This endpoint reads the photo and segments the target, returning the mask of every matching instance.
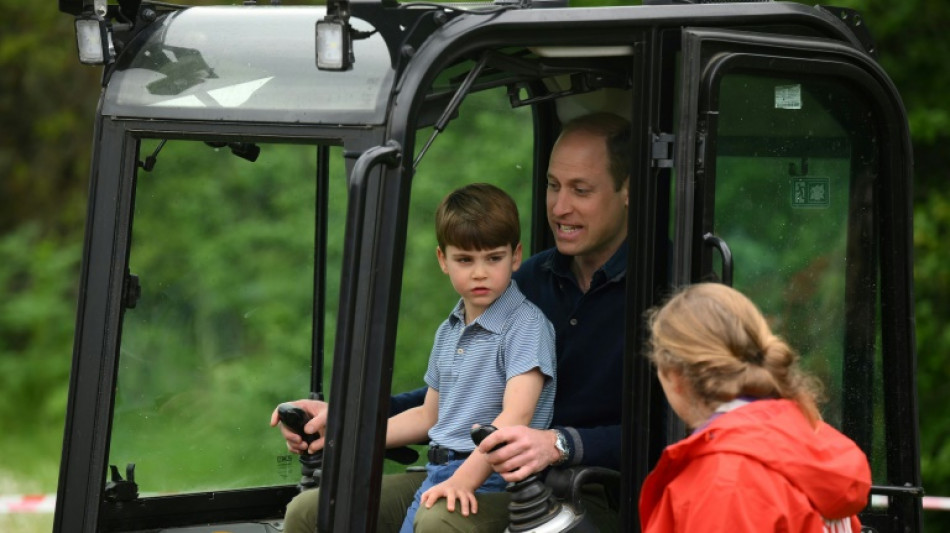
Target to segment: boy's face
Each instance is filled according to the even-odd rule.
[[[522,248],[520,242],[514,250],[507,245],[487,250],[464,250],[448,244],[444,252],[437,246],[437,255],[441,268],[449,277],[454,288],[464,301],[467,324],[482,314],[486,308],[502,295],[508,286],[513,272],[520,267],[522,255]]]

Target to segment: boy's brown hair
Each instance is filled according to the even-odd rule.
[[[517,206],[511,197],[498,187],[484,183],[474,183],[459,188],[447,195],[438,207],[435,217],[437,241],[440,249],[445,252],[446,246],[452,245],[464,250],[488,250],[509,244],[513,251],[520,242],[520,226]]]

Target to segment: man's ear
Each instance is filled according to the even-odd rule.
[[[441,248],[437,245],[436,252],[438,261],[443,272],[447,274],[446,258]]]
[[[629,199],[629,186],[630,180],[629,176],[623,181],[622,189],[624,197],[624,201],[625,207],[628,207]]]
[[[513,250],[512,259],[512,272],[516,271],[520,268],[522,261],[523,251],[522,244],[519,242]]]

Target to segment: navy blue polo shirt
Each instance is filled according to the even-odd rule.
[[[571,258],[552,248],[530,257],[513,276],[524,294],[543,311],[555,328],[557,363],[557,388],[552,426],[562,430],[571,442],[572,454],[568,463],[620,468],[621,424],[625,311],[625,283],[628,245],[625,241],[614,255],[593,275],[589,292],[582,292],[570,268]]]

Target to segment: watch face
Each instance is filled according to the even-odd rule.
[[[561,458],[557,462],[558,464],[562,463],[568,459],[569,453],[566,437],[564,436],[562,432],[559,431],[555,434],[557,435],[555,445],[557,449],[561,454]]]

